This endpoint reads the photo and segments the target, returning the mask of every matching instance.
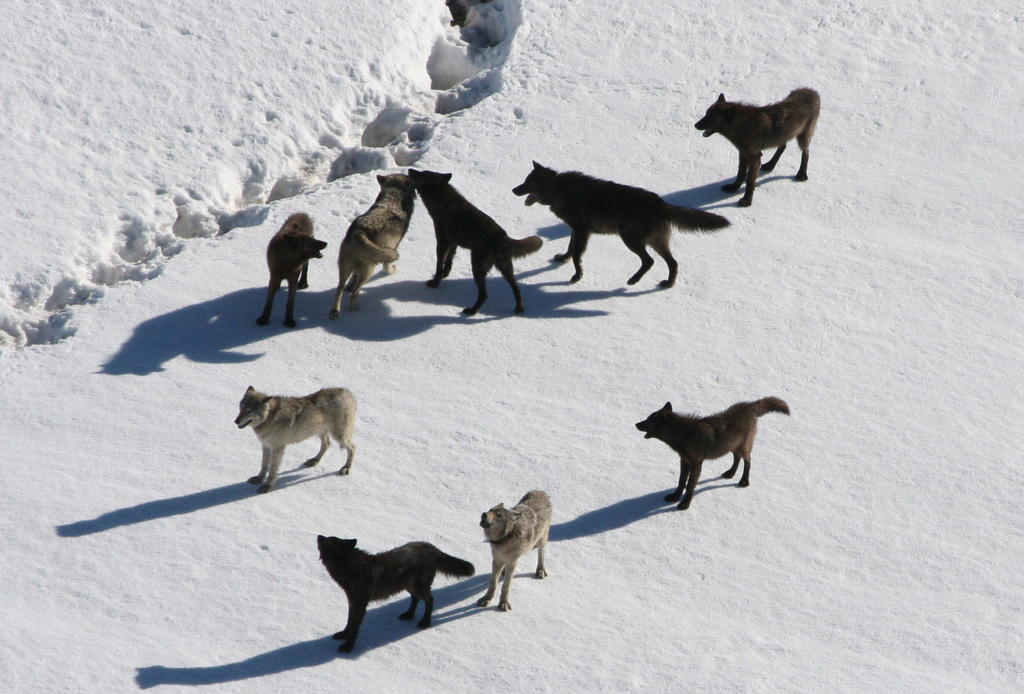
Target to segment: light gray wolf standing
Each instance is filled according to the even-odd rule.
[[[313,237],[313,221],[304,213],[295,213],[289,217],[268,244],[267,259],[270,276],[267,298],[263,312],[256,322],[259,325],[267,325],[272,311],[273,301],[282,281],[288,280],[288,296],[284,324],[290,328],[296,325],[293,315],[295,295],[297,290],[307,288],[308,261],[313,258],[322,258],[321,252],[328,244]]]
[[[534,168],[522,184],[512,190],[516,196],[526,195],[525,205],[529,206],[537,202],[550,207],[551,211],[571,228],[571,237],[567,251],[554,257],[558,263],[573,258],[575,273],[569,282],[576,283],[583,277],[582,259],[590,234],[618,234],[628,248],[640,258],[642,267],[626,282],[633,286],[655,263],[645,247],[651,246],[667,263],[669,271],[668,278],[659,283],[662,288],[672,287],[676,280],[678,265],[670,251],[669,240],[673,228],[690,231],[713,231],[729,225],[729,221],[718,215],[700,210],[668,204],[652,191],[599,179],[574,171],[560,173],[534,162]]]
[[[355,450],[352,439],[355,425],[356,401],[351,392],[344,388],[325,388],[304,397],[268,396],[249,386],[241,401],[235,424],[241,429],[251,425],[262,446],[262,460],[260,473],[247,481],[253,484],[261,484],[257,493],[268,493],[275,483],[285,447],[318,435],[321,442],[319,453],[305,462],[305,468],[317,465],[329,447],[331,437],[347,451],[347,461],[337,474],[346,475],[351,471]]]
[[[317,541],[321,560],[331,576],[345,592],[349,603],[347,626],[332,638],[345,641],[339,648],[339,652],[351,652],[353,648],[369,602],[386,599],[402,591],[407,591],[411,596],[411,604],[408,610],[398,617],[402,620],[413,620],[420,599],[424,602],[425,612],[417,626],[422,629],[430,626],[434,601],[431,592],[431,586],[437,572],[452,577],[469,577],[474,575],[475,567],[467,561],[448,555],[428,542],[412,542],[382,553],[370,554],[356,547],[357,540],[318,535]]]
[[[387,274],[393,274],[398,269],[393,265],[398,258],[397,248],[407,232],[414,208],[415,192],[408,176],[401,174],[377,175],[380,191],[371,207],[351,223],[340,249],[338,262],[339,272],[339,282],[329,317],[333,320],[339,316],[343,293],[346,289],[351,293],[349,306],[350,310],[358,310],[358,294],[364,284],[372,275],[377,265],[383,263]]]
[[[476,603],[480,606],[487,606],[495,594],[499,578],[504,572],[504,580],[498,606],[499,610],[510,611],[509,593],[518,560],[536,547],[538,551],[538,561],[535,576],[544,579],[547,575],[544,564],[545,552],[551,521],[551,504],[547,494],[539,489],[528,492],[513,509],[505,509],[502,503],[482,514],[480,524],[492,550],[492,573],[487,593]]]
[[[718,132],[728,139],[739,151],[739,165],[737,177],[733,183],[722,186],[722,190],[731,193],[737,191],[745,179],[746,187],[744,194],[738,203],[740,207],[750,206],[759,171],[768,172],[773,170],[789,140],[796,138],[802,152],[801,163],[794,180],[806,181],[810,141],[814,133],[820,110],[820,97],[814,89],[800,88],[793,91],[781,102],[764,106],[756,106],[738,102],[727,102],[723,93],[707,110],[705,116],[694,125],[706,138]],[[761,161],[763,148],[778,147],[770,160],[762,166]]]
[[[677,489],[665,497],[665,501],[673,503],[679,501],[685,489],[685,496],[676,508],[683,510],[689,507],[704,460],[717,458],[731,452],[734,457],[733,466],[721,476],[730,480],[736,473],[740,459],[744,460],[744,470],[738,487],[749,486],[750,457],[759,417],[769,412],[791,413],[786,402],[776,397],[766,397],[757,401],[738,403],[719,413],[705,417],[673,413],[671,402],[634,426],[645,434],[645,438],[656,438],[666,443],[680,456],[680,477]]]
[[[426,284],[434,289],[449,275],[457,247],[470,248],[472,272],[479,293],[475,304],[462,310],[465,315],[474,315],[487,299],[486,275],[495,265],[511,287],[515,300],[515,313],[522,313],[524,309],[520,292],[514,274],[512,260],[536,252],[542,246],[542,239],[537,235],[513,240],[497,222],[469,202],[449,183],[453,174],[409,169],[409,176],[433,221],[436,238],[437,262],[435,276]]]

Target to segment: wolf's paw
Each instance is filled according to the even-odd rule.
[[[260,316],[260,317],[256,319],[256,324],[260,326],[264,326],[268,324],[269,320],[269,316]]]
[[[668,502],[673,503],[677,501],[681,498],[682,494],[674,492],[664,497],[664,501]]]
[[[492,598],[486,597],[483,598],[479,599],[476,604],[481,607],[485,607],[489,605]]]
[[[525,312],[525,307],[521,305],[515,307],[514,312],[514,313],[519,314],[521,314]]]
[[[554,262],[563,263],[567,261],[571,257],[569,253],[562,254],[556,254],[552,259]]]
[[[340,313],[338,310],[332,309],[331,309],[329,313],[329,319],[331,320],[335,320],[339,317]]]
[[[752,203],[752,198],[745,197],[740,199],[737,203],[737,207],[750,207]]]
[[[745,479],[740,479],[742,480],[738,483],[738,487],[744,488],[749,486],[749,481]]]
[[[313,467],[317,465],[320,461],[316,458],[311,458],[303,463],[303,467]]]
[[[343,630],[332,635],[332,639],[337,640],[346,640],[348,637],[347,630]]]
[[[248,483],[253,484],[259,484],[263,482],[265,478],[261,475],[257,475],[252,477],[247,480]]]
[[[339,476],[344,476],[350,474],[351,467],[349,466],[344,466],[346,467],[341,468],[338,473]]]
[[[431,288],[436,288],[438,287],[440,283],[440,279],[431,279],[426,282],[426,285]]]
[[[685,510],[689,508],[690,503],[688,500],[684,500],[677,505],[677,509],[680,510]]]
[[[299,290],[303,290],[308,288],[308,282],[302,282],[300,281],[297,286],[298,291]]]
[[[802,175],[798,174],[794,177],[795,182],[796,181],[802,182],[808,180],[808,177],[806,173]]]
[[[658,286],[664,289],[672,288],[675,284],[674,280],[669,280],[667,279],[660,282]]]
[[[284,325],[289,328],[293,328],[297,325],[295,320],[292,318],[286,318],[284,322]]]
[[[431,620],[427,617],[425,617],[417,623],[417,627],[421,629],[429,628],[431,625]]]
[[[504,612],[511,611],[512,607],[508,601],[502,601],[498,603],[497,609]]]
[[[398,615],[398,619],[405,621],[411,621],[414,617],[414,611],[410,610]]]
[[[267,483],[268,484],[264,484],[257,489],[257,494],[264,494],[270,492],[273,488],[271,484]]]
[[[730,469],[723,473],[722,474],[722,478],[725,479],[731,479],[735,476],[736,470]]]
[[[468,307],[463,309],[461,313],[468,316],[472,316],[476,314],[477,313],[477,309],[473,307]]]
[[[352,652],[355,643],[346,641],[337,648],[340,653],[348,653]]]
[[[541,579],[546,578],[548,574],[547,573],[543,568],[538,568],[535,574],[536,579]]]
[[[395,264],[388,264],[384,267],[386,275],[392,275],[394,274],[399,270]]]
[[[728,193],[734,193],[739,190],[741,183],[734,183],[732,184],[727,184],[722,186],[721,190]]]
[[[582,278],[582,274],[581,272],[573,275],[571,279],[570,278],[570,283],[573,284],[578,283]]]

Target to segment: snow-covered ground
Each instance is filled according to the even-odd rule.
[[[1024,127],[1024,11],[1007,0],[970,8],[949,2],[681,4],[664,0],[497,0],[476,9],[461,33],[440,0],[156,2],[9,0],[0,32],[7,64],[0,77],[7,127],[1,131],[0,398],[5,441],[0,680],[10,692],[222,691],[226,692],[363,691],[1017,692],[1024,688],[1024,486],[1020,430],[1024,421],[1024,189],[1013,163]],[[439,290],[424,286],[434,267],[433,225],[419,203],[394,276],[377,275],[363,290],[360,311],[326,319],[337,278],[333,260],[349,222],[376,197],[376,175],[412,166],[453,173],[453,184],[518,238],[538,232],[546,246],[516,264],[527,313],[514,317],[510,290],[495,273],[478,317],[458,313],[476,296],[465,250]],[[592,238],[583,281],[570,286],[571,268],[548,261],[568,243],[568,229],[547,209],[511,195],[536,161],[654,190],[670,201],[723,213],[733,226],[711,235],[674,235],[680,281],[663,291],[664,263],[627,288],[638,261],[616,237]],[[317,560],[316,534],[354,537],[371,552],[422,539],[477,565],[473,579],[435,581],[435,626],[423,632],[398,619],[405,597],[372,606],[352,656],[339,655],[329,635],[345,626],[347,600]],[[345,457],[334,446],[316,470],[299,469],[316,442],[289,447],[277,489],[259,497],[246,481],[260,466],[257,439],[231,424],[245,387],[298,396],[332,384],[350,388],[359,400],[354,472],[335,476]],[[779,99],[798,85],[816,87],[823,100],[806,183],[793,183],[799,152],[788,151],[745,210],[719,188],[734,177],[736,152],[720,135],[705,140],[692,126],[718,94],[759,104]],[[676,455],[632,426],[669,399],[677,410],[707,413],[770,394],[787,400],[793,415],[762,418],[748,489],[720,477],[732,459],[708,462],[691,509],[681,513],[661,501],[679,475]],[[534,556],[520,563],[509,614],[476,607],[491,562],[478,514],[536,487],[549,492],[555,509],[546,580],[533,580]],[[265,244],[291,212],[309,212],[328,247],[296,301],[297,329],[283,328],[283,295],[267,328],[255,326],[266,292]]]

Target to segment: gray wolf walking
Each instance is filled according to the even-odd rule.
[[[738,403],[719,413],[706,417],[673,413],[671,402],[636,424],[636,428],[645,434],[645,438],[657,438],[671,447],[680,457],[680,477],[677,489],[665,497],[665,501],[673,503],[680,500],[685,488],[685,495],[677,508],[683,510],[689,507],[704,460],[718,458],[730,452],[735,456],[732,467],[721,476],[730,480],[736,473],[740,459],[744,460],[744,470],[738,487],[749,486],[750,455],[757,428],[757,418],[769,412],[790,413],[787,403],[776,397],[767,397],[757,401]]]
[[[378,554],[369,554],[356,547],[356,539],[343,539],[319,535],[317,541],[321,560],[331,576],[345,592],[349,603],[347,624],[343,630],[333,635],[334,639],[345,641],[337,650],[351,653],[370,601],[384,600],[402,591],[407,591],[411,596],[411,604],[408,610],[398,617],[403,620],[413,620],[420,599],[425,603],[425,614],[417,624],[420,629],[431,626],[433,603],[431,588],[435,575],[439,572],[449,577],[469,577],[474,575],[476,569],[471,563],[446,554],[428,542],[412,542]]]
[[[351,223],[339,250],[339,283],[329,315],[332,320],[338,317],[346,284],[351,295],[349,305],[350,310],[358,310],[358,295],[362,287],[371,276],[378,264],[383,264],[388,275],[397,271],[394,263],[398,258],[397,248],[407,232],[414,208],[415,192],[408,176],[401,174],[377,175],[380,191],[371,207]]]
[[[313,223],[309,216],[304,213],[295,213],[289,217],[268,244],[267,259],[270,275],[270,279],[267,298],[263,312],[256,322],[259,325],[267,325],[271,314],[274,298],[282,282],[288,280],[288,296],[284,324],[290,328],[296,325],[293,315],[295,295],[297,290],[307,288],[308,261],[313,258],[322,258],[321,252],[328,244],[313,237]]]
[[[722,190],[731,193],[736,192],[745,179],[746,187],[744,194],[738,203],[740,207],[750,206],[759,171],[772,172],[790,139],[796,138],[802,153],[800,166],[794,180],[806,181],[809,152],[809,144],[814,133],[820,109],[820,97],[814,89],[800,88],[793,91],[781,102],[764,106],[756,106],[738,102],[727,102],[723,93],[707,110],[705,116],[694,125],[706,138],[718,132],[728,139],[739,151],[739,167],[737,177],[733,183],[722,186]],[[767,164],[761,164],[762,150],[771,147],[778,148]]]
[[[551,504],[547,494],[539,489],[528,492],[513,509],[505,509],[502,503],[482,514],[480,524],[492,550],[492,571],[489,586],[485,595],[476,604],[486,607],[494,596],[500,576],[504,573],[504,580],[498,606],[499,610],[510,611],[509,593],[518,560],[536,547],[538,551],[538,561],[535,576],[541,579],[547,576],[544,561],[551,520]]]
[[[628,281],[629,286],[637,283],[653,265],[653,260],[646,247],[650,246],[665,260],[669,270],[668,278],[659,283],[662,288],[672,287],[676,280],[678,265],[670,251],[669,242],[672,228],[690,231],[713,231],[729,225],[729,221],[718,215],[700,210],[668,204],[652,191],[599,179],[574,171],[560,173],[533,162],[534,167],[523,183],[511,191],[518,196],[526,195],[525,205],[529,206],[537,202],[550,207],[551,211],[571,228],[571,237],[566,253],[555,255],[554,260],[560,263],[572,258],[576,270],[570,282],[578,282],[583,276],[582,259],[590,234],[618,234],[628,248],[641,259],[641,267]]]
[[[511,287],[515,300],[515,313],[522,313],[524,309],[520,292],[514,274],[512,260],[537,252],[543,243],[539,235],[517,240],[511,238],[493,219],[470,203],[449,182],[453,175],[409,169],[409,176],[433,220],[437,245],[437,262],[435,276],[426,284],[434,289],[449,275],[457,248],[461,246],[470,250],[473,276],[478,290],[477,300],[473,306],[465,308],[462,312],[467,315],[474,315],[487,299],[486,275],[495,265]]]
[[[319,452],[304,463],[305,467],[312,467],[318,464],[329,447],[331,437],[347,452],[347,461],[337,474],[346,475],[350,473],[355,452],[352,440],[355,422],[356,402],[351,392],[344,388],[325,388],[304,397],[268,396],[249,386],[241,401],[235,424],[241,429],[251,425],[262,447],[262,462],[259,474],[247,480],[251,484],[261,484],[257,493],[268,493],[275,483],[285,447],[289,444],[297,443],[317,435],[321,442]]]

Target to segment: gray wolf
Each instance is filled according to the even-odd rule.
[[[547,493],[538,489],[527,493],[514,508],[506,510],[502,503],[482,514],[480,524],[492,550],[492,571],[489,586],[484,596],[476,602],[480,606],[487,606],[494,596],[500,576],[504,573],[504,580],[498,606],[499,610],[510,611],[509,593],[518,560],[536,547],[538,551],[538,561],[535,576],[541,579],[548,576],[544,565],[545,552],[551,521],[551,505]]]
[[[378,264],[383,264],[388,275],[397,271],[394,263],[398,258],[397,248],[407,232],[414,208],[415,192],[408,176],[401,174],[377,175],[380,191],[371,207],[351,223],[338,253],[339,282],[329,317],[333,320],[339,316],[343,292],[346,288],[351,293],[349,306],[351,310],[358,310],[358,294],[365,282],[370,278]]]
[[[773,170],[789,140],[796,138],[802,153],[800,166],[794,180],[806,181],[810,141],[814,133],[820,109],[820,96],[813,89],[801,88],[793,91],[781,102],[764,106],[756,106],[738,102],[728,102],[722,93],[695,125],[705,138],[719,132],[739,150],[739,167],[736,181],[721,188],[730,193],[737,191],[745,179],[746,187],[744,194],[738,203],[740,207],[750,206],[759,171],[768,172]],[[761,164],[762,150],[771,147],[778,148],[767,164]]]
[[[666,203],[656,194],[647,190],[599,179],[574,171],[560,173],[533,162],[534,168],[523,182],[511,191],[518,196],[526,195],[525,205],[529,206],[537,202],[550,207],[551,211],[571,228],[571,238],[566,252],[553,257],[558,263],[573,258],[575,273],[569,282],[576,283],[583,277],[582,258],[591,233],[618,234],[628,248],[640,258],[642,267],[626,282],[631,286],[639,281],[653,265],[653,260],[646,247],[650,246],[665,260],[669,270],[668,278],[659,283],[662,288],[672,287],[676,280],[678,265],[670,251],[669,242],[672,228],[691,231],[713,231],[730,225],[728,220],[716,214]]]
[[[268,396],[249,386],[241,401],[235,424],[241,429],[251,425],[262,447],[262,462],[259,474],[247,480],[251,484],[261,484],[257,493],[268,493],[275,483],[285,447],[289,444],[297,443],[317,435],[321,442],[319,452],[304,463],[305,467],[312,467],[318,464],[330,445],[331,437],[347,452],[347,461],[338,474],[345,475],[350,473],[355,452],[352,440],[355,422],[356,402],[351,392],[344,388],[325,388],[304,397]]]
[[[473,276],[478,290],[477,300],[473,306],[463,309],[465,315],[474,315],[487,299],[486,277],[491,268],[496,266],[511,287],[515,300],[515,313],[522,313],[524,309],[520,292],[514,274],[512,259],[532,254],[541,248],[542,240],[538,235],[518,240],[511,238],[493,219],[470,203],[449,182],[453,174],[409,169],[409,176],[433,220],[437,244],[437,262],[435,276],[426,284],[434,289],[449,275],[457,248],[461,246],[470,250]]]
[[[322,258],[321,252],[328,244],[313,237],[313,221],[304,213],[295,213],[289,217],[268,244],[267,259],[270,275],[270,279],[267,298],[263,312],[256,322],[259,325],[267,325],[271,314],[274,298],[282,282],[288,280],[288,296],[284,324],[290,328],[296,325],[293,315],[295,295],[297,290],[307,288],[308,261],[313,258]]]
[[[398,617],[403,620],[413,620],[420,599],[425,603],[425,616],[416,624],[420,629],[430,627],[433,607],[431,588],[435,575],[439,572],[449,577],[469,577],[474,575],[476,569],[471,563],[446,554],[428,542],[412,542],[378,554],[369,554],[356,547],[356,539],[343,539],[319,535],[317,539],[320,558],[330,575],[346,593],[349,605],[346,627],[332,638],[345,641],[339,648],[339,652],[351,652],[353,648],[370,601],[384,600],[402,591],[407,591],[411,596],[411,604],[408,610]]]
[[[677,489],[665,497],[665,501],[672,503],[679,501],[685,489],[685,494],[677,508],[683,510],[689,507],[704,460],[718,458],[730,452],[734,455],[733,466],[722,476],[729,480],[735,475],[741,457],[744,462],[744,470],[738,487],[749,486],[750,454],[757,428],[757,418],[769,412],[790,413],[788,405],[777,397],[767,397],[757,401],[738,403],[719,413],[705,417],[673,413],[671,402],[634,426],[649,438],[657,438],[671,447],[680,457],[680,477]]]
[[[754,437],[758,432],[758,418],[768,413],[790,414],[790,406],[776,397],[765,397],[753,402],[739,402],[715,415],[704,417],[693,415],[678,415],[672,411],[672,403],[668,402],[642,422],[637,422],[637,428],[644,433],[644,438],[655,438],[666,443],[679,454],[679,486],[664,499],[670,503],[678,502],[680,510],[688,509],[693,496],[693,488],[700,477],[700,468],[706,460],[713,460],[732,452],[732,467],[721,476],[730,480],[739,466],[739,459],[743,459],[743,475],[739,480],[739,486],[744,487],[750,485],[751,471],[751,449],[754,445]],[[685,488],[686,494],[679,502]]]

